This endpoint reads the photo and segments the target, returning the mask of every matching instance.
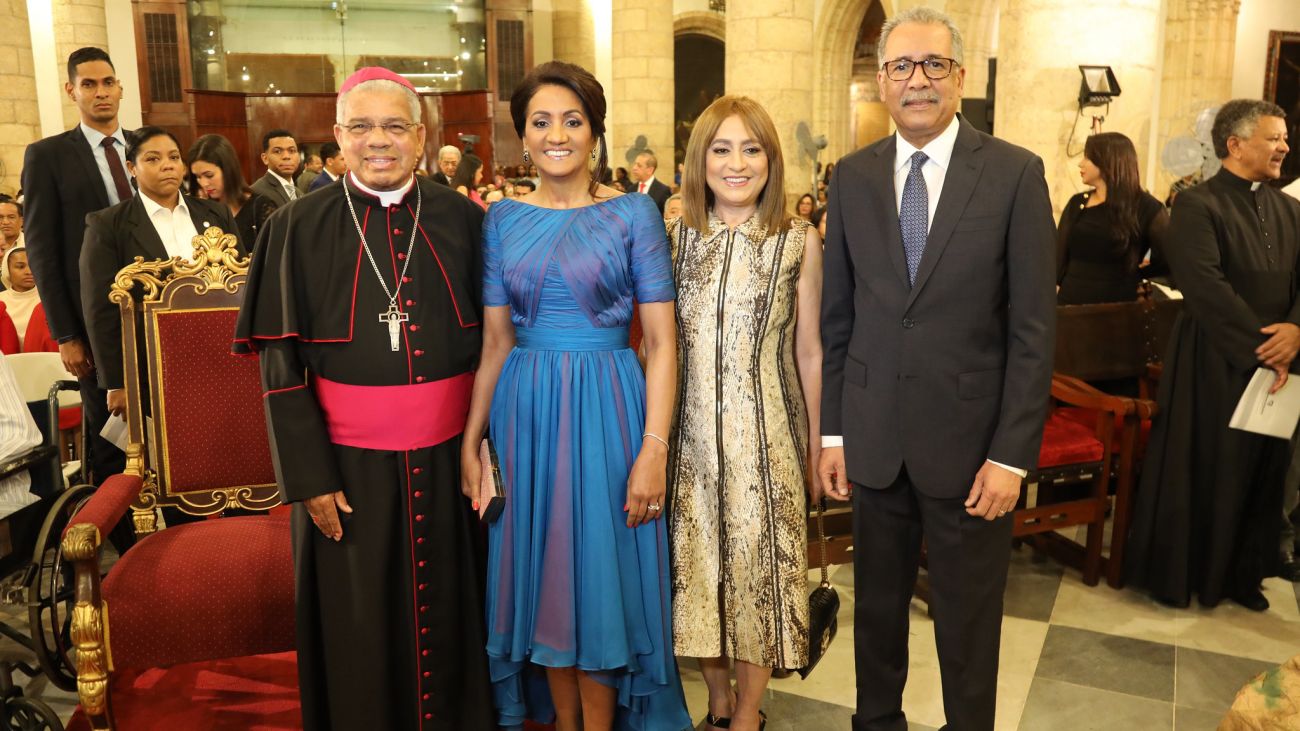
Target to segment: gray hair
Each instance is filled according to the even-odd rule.
[[[964,48],[961,33],[954,21],[945,13],[928,7],[920,6],[908,9],[885,21],[882,26],[876,50],[878,63],[883,64],[888,59],[884,58],[888,39],[894,29],[903,24],[912,23],[932,25],[942,25],[950,31],[953,59],[960,65],[964,65]]]
[[[1228,139],[1234,136],[1244,140],[1253,136],[1260,117],[1265,116],[1286,117],[1285,111],[1278,105],[1272,102],[1252,99],[1236,99],[1225,102],[1216,115],[1211,132],[1211,138],[1216,155],[1220,160],[1229,157]]]
[[[675,193],[665,200],[665,206],[670,202],[675,200],[680,201],[684,200],[681,193]]]
[[[392,80],[384,79],[373,79],[358,84],[339,96],[336,105],[336,122],[341,125],[345,123],[344,112],[347,98],[356,91],[399,91],[406,96],[412,121],[418,124],[422,121],[422,108],[417,94],[409,88]]]
[[[438,150],[438,159],[441,160],[443,156],[449,153],[453,153],[458,160],[462,158],[461,150],[457,147],[453,145],[445,145]]]

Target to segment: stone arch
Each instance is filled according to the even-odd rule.
[[[725,44],[726,26],[725,19],[717,13],[702,11],[682,12],[674,16],[674,37],[689,34],[699,35],[714,39]]]

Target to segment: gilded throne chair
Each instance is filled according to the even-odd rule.
[[[236,252],[234,237],[213,227],[195,239],[194,260],[136,261],[119,271],[109,297],[120,308],[129,440],[125,472],[110,477],[69,523],[61,546],[76,575],[71,627],[81,718],[72,726],[106,729],[300,727],[294,649],[294,591],[289,518],[280,505],[267,436],[257,360],[231,355],[230,347],[249,263]],[[104,574],[100,573],[106,536],[129,511],[138,540]],[[251,696],[221,690],[261,688]],[[160,515],[174,516],[170,527]]]

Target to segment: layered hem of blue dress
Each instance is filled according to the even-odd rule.
[[[527,719],[548,724],[555,718],[544,668],[576,667],[616,691],[615,728],[636,731],[681,731],[692,728],[672,648],[670,567],[665,523],[659,520],[631,529],[625,524],[626,479],[640,446],[645,414],[645,381],[635,354],[627,347],[627,328],[564,329],[516,328],[516,346],[503,367],[491,408],[491,431],[507,485],[507,512],[490,528],[487,616],[489,669],[501,728],[519,729]]]

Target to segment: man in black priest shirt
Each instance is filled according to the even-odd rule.
[[[459,446],[480,344],[481,210],[462,195],[413,174],[426,134],[416,93],[407,81],[385,69],[359,69],[340,89],[335,135],[351,171],[343,181],[279,209],[261,233],[237,330],[235,352],[259,352],[272,450],[282,495],[293,507],[299,672],[305,729],[466,731],[495,729],[484,644],[483,616],[473,514],[459,490]]]
[[[1228,428],[1236,404],[1257,367],[1275,371],[1274,389],[1284,386],[1300,344],[1300,301],[1296,293],[1297,258],[1300,253],[1300,203],[1267,184],[1278,177],[1288,149],[1284,110],[1269,102],[1235,99],[1222,106],[1213,125],[1212,140],[1223,167],[1213,178],[1178,195],[1171,217],[1166,255],[1174,278],[1184,295],[1184,309],[1173,329],[1158,395],[1160,410],[1154,425],[1136,502],[1126,565],[1127,577],[1165,603],[1186,606],[1195,593],[1203,605],[1213,607],[1226,597],[1252,610],[1264,611],[1270,605],[1261,590],[1262,579],[1275,573],[1284,478],[1290,454],[1288,441]]]

